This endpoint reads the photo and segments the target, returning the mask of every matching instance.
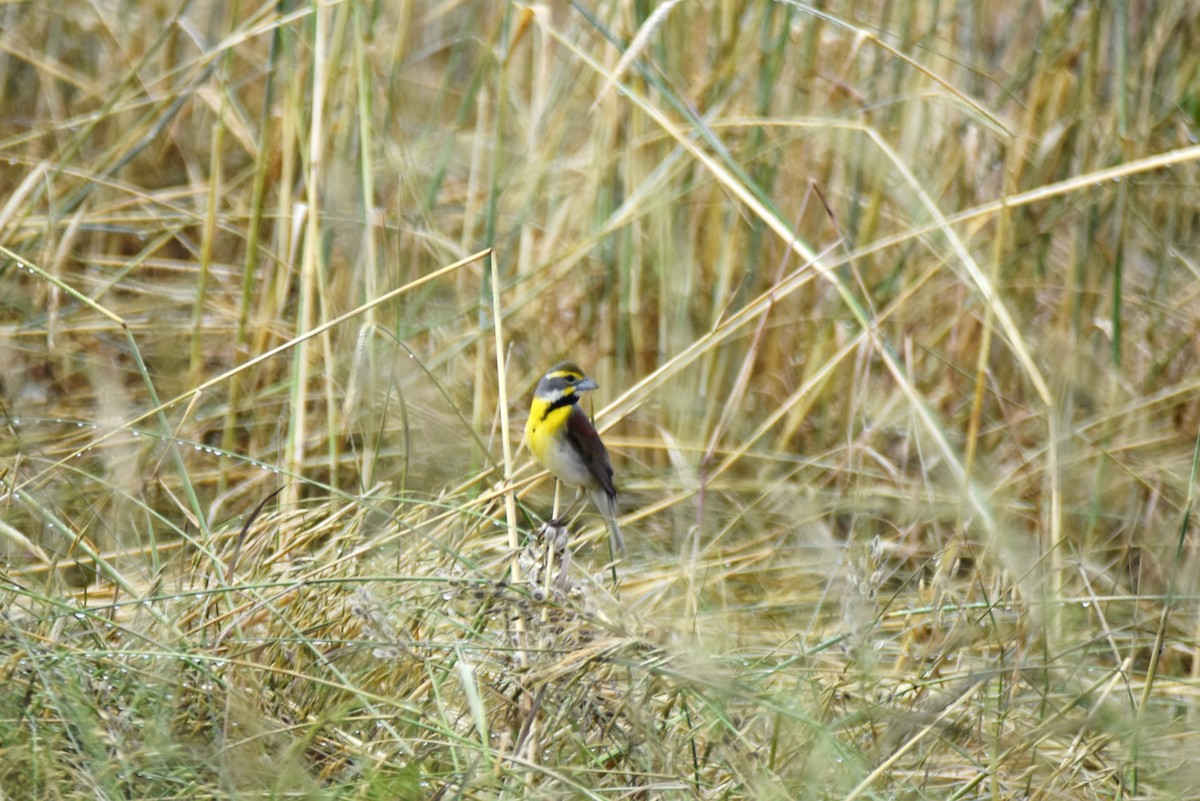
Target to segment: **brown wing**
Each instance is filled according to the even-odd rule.
[[[576,445],[589,471],[595,478],[608,497],[616,497],[616,492],[613,482],[613,471],[608,454],[600,438],[582,409],[576,405],[567,419],[567,434]]]

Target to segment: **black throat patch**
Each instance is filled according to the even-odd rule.
[[[542,419],[545,419],[556,410],[579,403],[580,398],[578,394],[574,392],[570,392],[559,397],[549,404],[544,414]]]

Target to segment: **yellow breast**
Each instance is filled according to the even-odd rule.
[[[547,413],[551,403],[535,398],[531,407],[525,430],[528,447],[536,459],[545,466],[552,467],[548,462],[554,461],[554,446],[557,438],[563,434],[567,419],[572,411],[572,406],[564,406]]]

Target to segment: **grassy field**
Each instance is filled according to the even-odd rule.
[[[612,2],[147,0],[0,2],[0,800],[14,799],[1167,799],[1200,798],[1200,556],[1193,521],[1200,420],[1200,10],[1186,2]],[[536,378],[561,358],[576,359],[601,385],[590,408],[614,458],[630,555],[611,565],[602,521],[589,508],[562,531],[545,530],[556,489],[519,446]]]

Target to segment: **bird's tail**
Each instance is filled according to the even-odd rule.
[[[626,552],[626,548],[617,520],[617,507],[615,498],[602,490],[593,493],[593,500],[605,521],[609,530],[614,553],[623,556]]]

